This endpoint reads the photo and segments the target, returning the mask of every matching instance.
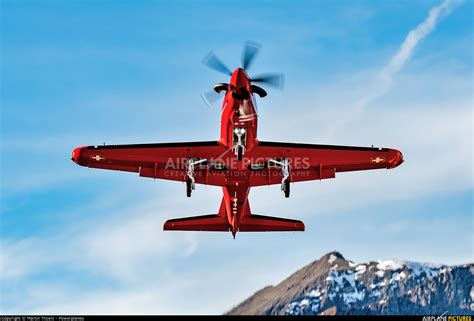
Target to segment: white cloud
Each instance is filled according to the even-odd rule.
[[[335,126],[329,130],[328,136],[331,137],[336,129],[344,126],[354,118],[359,116],[370,104],[387,93],[391,89],[394,79],[400,71],[410,59],[414,51],[421,41],[434,30],[439,21],[450,14],[453,8],[461,3],[461,1],[451,0],[446,0],[439,5],[434,7],[429,11],[426,19],[413,29],[409,31],[406,37],[397,51],[391,58],[388,64],[379,71],[371,82],[370,86],[365,86],[366,92],[352,104],[353,107],[336,120]]]
[[[181,195],[168,196],[166,191],[160,192],[160,198],[154,198],[155,194],[148,192],[149,200],[144,203],[133,203],[129,206],[115,212],[111,215],[100,215],[105,211],[114,210],[113,202],[119,202],[120,198],[128,196],[119,187],[110,195],[105,194],[93,204],[86,204],[75,211],[66,214],[76,221],[82,211],[84,219],[52,235],[41,235],[17,241],[3,239],[0,245],[1,249],[0,278],[4,280],[17,279],[28,276],[39,270],[56,264],[76,267],[105,273],[121,282],[126,282],[133,279],[146,261],[154,262],[171,256],[183,257],[191,255],[196,249],[195,235],[191,233],[166,233],[162,232],[163,222],[170,216],[164,216],[160,213],[173,213],[171,209],[192,210],[192,203],[183,204]],[[213,193],[201,193],[201,201],[213,197]],[[167,198],[167,202],[162,202],[163,198]],[[128,193],[134,191],[127,188]],[[96,212],[98,217],[93,217]]]
[[[389,64],[383,69],[382,74],[390,80],[394,75],[400,71],[400,70],[410,58],[414,50],[421,40],[427,36],[431,32],[435,29],[437,23],[443,18],[450,14],[451,11],[455,5],[459,4],[459,1],[446,0],[439,5],[432,8],[428,13],[428,17],[415,28],[410,30],[404,41],[401,45],[398,51],[392,58]]]

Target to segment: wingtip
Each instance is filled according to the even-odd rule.
[[[86,148],[88,147],[86,146],[82,146],[75,148],[72,152],[71,160],[75,163],[79,165],[82,165],[81,162],[82,151]]]
[[[404,158],[402,153],[398,150],[393,150],[395,154],[390,161],[389,164],[388,168],[391,169],[397,167],[403,163],[404,162]]]

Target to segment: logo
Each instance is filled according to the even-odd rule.
[[[105,160],[105,158],[99,155],[95,155],[90,158],[96,161],[101,161]]]
[[[385,159],[386,158],[380,157],[376,156],[378,157],[372,158],[370,160],[372,163],[376,163],[377,164],[385,161]]]

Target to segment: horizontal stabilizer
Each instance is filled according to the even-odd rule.
[[[258,215],[251,214],[250,216],[245,217],[239,226],[239,232],[254,232],[287,231],[304,231],[305,229],[304,223],[298,220]]]
[[[211,215],[208,215],[191,217],[181,218],[169,220],[165,222],[164,226],[164,230],[170,230],[193,231],[218,231],[229,232],[230,226],[225,218],[225,217],[214,214]]]

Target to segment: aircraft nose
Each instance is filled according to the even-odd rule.
[[[236,88],[247,87],[247,86],[249,82],[249,77],[245,70],[241,68],[236,68],[233,73],[231,80],[231,82]]]
[[[396,150],[393,150],[394,154],[394,155],[391,159],[389,163],[389,169],[394,168],[398,166],[404,162],[403,155],[400,151]]]

